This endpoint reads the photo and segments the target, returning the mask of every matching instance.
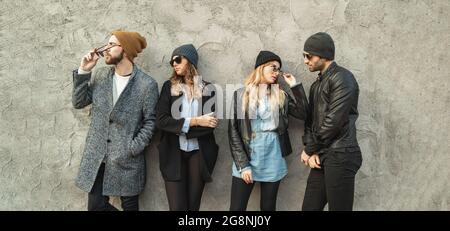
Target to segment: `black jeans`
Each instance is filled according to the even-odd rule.
[[[304,211],[322,211],[327,203],[329,211],[351,211],[353,207],[354,192],[355,176],[362,163],[362,159],[361,152],[347,149],[341,151],[331,150],[321,156],[321,169],[311,169],[307,182],[306,190],[303,202],[302,209]]]
[[[203,159],[200,152],[198,151],[187,152],[181,151],[181,179],[178,181],[165,181],[166,192],[169,204],[170,211],[198,211],[200,207],[202,195],[205,184],[202,174],[204,170],[204,164]]]
[[[231,200],[230,207],[230,211],[246,211],[248,202],[253,188],[255,183],[247,184],[240,178],[232,177]],[[260,182],[261,189],[260,204],[260,211],[276,211],[276,205],[277,195],[279,187],[281,180],[276,182]]]
[[[109,196],[103,196],[103,183],[104,177],[105,165],[103,162],[100,167],[95,181],[93,187],[91,191],[88,195],[88,211],[117,211],[119,210],[109,203]],[[139,211],[138,201],[139,197],[137,194],[136,196],[121,196],[121,206],[124,211]]]

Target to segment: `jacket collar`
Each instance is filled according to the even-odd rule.
[[[319,73],[317,79],[317,80],[321,81],[332,74],[337,66],[336,62],[334,60],[325,71],[323,74]]]

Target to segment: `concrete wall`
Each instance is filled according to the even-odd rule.
[[[109,32],[117,28],[138,31],[147,38],[149,46],[137,60],[138,64],[162,85],[171,72],[168,61],[173,48],[185,43],[194,43],[200,54],[199,69],[205,79],[220,84],[241,82],[252,69],[256,55],[262,49],[274,50],[282,57],[285,70],[294,74],[298,81],[303,81],[307,91],[317,75],[309,72],[302,63],[301,53],[305,39],[317,31],[327,31],[333,36],[336,46],[336,61],[351,70],[355,74],[360,86],[358,137],[363,153],[364,163],[357,176],[354,209],[359,210],[450,210],[449,107],[449,0],[413,0],[373,1],[351,0],[293,1],[283,0],[260,1],[214,0],[209,1],[175,0],[154,1],[134,0],[117,1],[21,0],[0,0],[0,74],[0,210],[85,210],[87,196],[73,185],[80,161],[89,122],[88,109],[76,110],[71,106],[72,70],[78,67],[81,58],[89,49],[106,41]],[[309,169],[299,164],[303,130],[302,122],[292,120],[291,134],[295,152],[288,158],[289,174],[280,185],[277,210],[300,210]],[[205,189],[201,210],[228,210],[231,179],[231,159],[224,120],[216,132],[220,150],[213,181]],[[154,143],[147,150],[148,177],[146,189],[140,200],[142,210],[168,210],[167,202]],[[250,201],[249,210],[259,210],[259,190],[257,186]]]

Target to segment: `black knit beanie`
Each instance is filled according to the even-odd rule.
[[[279,56],[274,53],[270,51],[260,51],[256,59],[255,68],[255,69],[259,66],[270,61],[278,61],[280,64],[280,69],[282,64],[281,59]]]
[[[307,39],[304,45],[304,51],[317,56],[330,60],[334,60],[335,52],[335,48],[333,40],[330,35],[324,32],[318,32]]]
[[[194,65],[195,68],[197,68],[198,58],[198,54],[196,48],[191,44],[185,44],[175,49],[172,54],[171,59],[172,60],[174,56],[182,56],[189,60],[190,63]]]

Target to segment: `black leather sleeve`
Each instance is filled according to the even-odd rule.
[[[308,106],[307,96],[306,96],[302,83],[300,83],[291,88],[294,98],[290,97],[289,98],[289,106],[288,111],[289,109],[289,115],[301,120],[305,120],[306,118]]]
[[[236,166],[239,171],[245,167],[249,166],[249,161],[248,156],[245,149],[243,140],[241,134],[239,123],[237,116],[237,110],[240,110],[237,107],[237,91],[235,91],[233,96],[232,109],[232,116],[229,121],[228,128],[228,134],[231,154],[233,159]]]
[[[314,91],[315,87],[317,87],[317,82],[310,87],[309,101],[307,113],[304,126],[304,130],[303,143],[305,147],[305,150],[306,154],[311,155],[317,152],[319,148],[315,141],[314,135],[312,131],[313,114],[314,110],[314,96],[315,92]]]

